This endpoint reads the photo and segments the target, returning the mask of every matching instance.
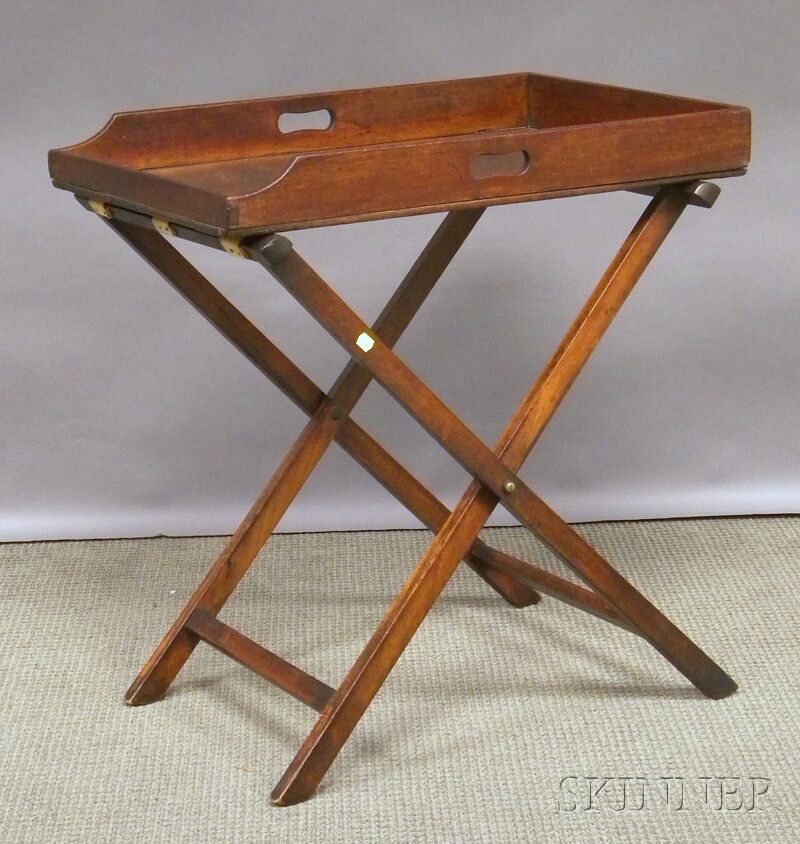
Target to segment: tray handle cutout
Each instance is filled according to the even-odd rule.
[[[330,129],[334,123],[334,114],[332,110],[324,108],[308,111],[286,111],[280,114],[278,121],[278,128],[282,135],[300,131],[324,131]]]
[[[530,154],[525,150],[515,150],[510,152],[494,153],[480,153],[475,155],[470,162],[469,169],[470,175],[475,179],[482,179],[492,177],[504,177],[521,175],[526,172],[530,164]]]

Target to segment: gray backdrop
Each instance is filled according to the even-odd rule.
[[[750,173],[728,181],[713,212],[688,209],[550,426],[521,474],[570,520],[799,511],[800,507],[800,439],[797,432],[800,297],[797,225],[800,7],[796,1],[764,5],[744,2],[373,2],[40,2],[4,4],[0,22],[0,161],[4,199],[0,213],[0,443],[0,539],[229,532],[234,528],[302,426],[303,416],[99,222],[47,180],[46,149],[85,139],[119,110],[530,70],[748,105],[753,110],[754,142]],[[615,194],[489,209],[398,350],[482,437],[495,439],[644,206],[642,196]],[[301,251],[365,317],[373,317],[439,222],[439,215],[297,233],[293,240]],[[343,353],[260,268],[197,247],[186,251],[244,311],[326,388],[345,361]],[[417,523],[335,446],[280,527],[287,530],[411,526]],[[374,385],[355,416],[452,505],[468,478]]]

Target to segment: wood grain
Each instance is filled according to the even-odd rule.
[[[186,620],[186,629],[218,650],[261,676],[318,712],[322,711],[334,692],[332,688],[220,621],[208,611],[197,609]]]
[[[682,191],[670,188],[658,193],[634,228],[535,385],[491,453],[390,351],[385,353],[379,342],[367,354],[353,346],[351,338],[359,329],[359,320],[302,260],[289,253],[272,264],[269,259],[269,238],[265,239],[265,266],[350,353],[373,371],[376,378],[441,444],[476,476],[413,573],[273,791],[272,800],[282,806],[309,798],[475,539],[499,501],[535,533],[703,693],[716,699],[734,693],[737,684],[683,633],[514,475],[648,264],[689,201]],[[511,475],[515,488],[507,495],[499,485],[504,475]]]
[[[225,336],[312,417],[290,451],[178,618],[125,694],[129,705],[147,705],[163,696],[197,645],[187,626],[188,618],[199,609],[213,613],[219,612],[335,437],[344,429],[352,429],[343,443],[385,486],[422,517],[424,523],[437,529],[449,513],[426,489],[349,419],[348,415],[372,379],[370,371],[350,362],[327,396],[276,347],[163,238],[151,230],[114,218],[105,222],[119,234]],[[372,327],[391,346],[399,338],[483,212],[479,211],[454,212],[442,223]],[[523,608],[540,600],[537,592],[507,573],[487,566],[479,559],[471,557],[467,561],[477,573],[512,605]]]
[[[504,76],[116,114],[102,131],[85,142],[50,152],[50,172],[55,184],[163,217],[229,232],[274,231],[414,213],[455,203],[511,202],[567,191],[579,192],[632,182],[650,183],[737,173],[749,163],[751,114],[745,108],[520,72]],[[282,111],[329,108],[335,116],[331,129],[280,133],[276,124]],[[521,153],[531,164],[520,174],[474,178],[476,156]]]

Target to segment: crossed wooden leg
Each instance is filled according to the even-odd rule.
[[[272,794],[275,803],[288,804],[309,798],[462,558],[514,607],[538,602],[536,588],[645,638],[707,696],[718,698],[732,693],[737,685],[521,481],[517,472],[634,285],[688,203],[704,204],[712,185],[664,187],[650,203],[494,449],[483,444],[391,350],[480,215],[482,210],[451,212],[372,327],[368,327],[293,250],[287,238],[273,235],[240,243],[237,251],[262,263],[354,358],[326,396],[160,235],[148,217],[118,208],[106,222],[119,234],[312,419],[127,694],[127,703],[141,704],[160,699],[201,639],[230,655],[321,713],[319,720]],[[429,527],[438,533],[341,686],[335,690],[220,622],[216,616],[328,446],[334,439]],[[348,415],[374,376],[475,478],[452,514]],[[586,589],[487,546],[476,538],[498,501],[526,525],[592,588]],[[174,225],[170,233],[218,246],[214,239]]]
[[[128,691],[126,701],[133,705],[145,704],[161,698],[201,638],[190,620],[199,613],[218,614],[335,436],[392,491],[401,485],[405,502],[429,526],[437,530],[450,513],[347,416],[373,378],[368,370],[351,361],[326,397],[170,245],[157,233],[122,219],[126,215],[119,209],[108,223],[246,355],[312,415],[310,421],[214,565]],[[372,328],[389,347],[397,341],[481,215],[482,209],[452,213],[445,219]],[[485,563],[478,554],[489,550],[479,543],[476,554],[467,554],[467,563],[512,605],[522,607],[538,602],[539,596],[529,585]]]
[[[367,326],[279,236],[270,236],[256,249],[265,267],[355,359],[359,361],[475,478],[337,691],[331,696],[320,718],[273,792],[273,801],[282,805],[298,802],[310,796],[499,501],[535,533],[703,693],[714,698],[724,697],[736,690],[735,682],[526,486],[515,474],[633,287],[690,200],[685,188],[664,188],[652,200],[493,451],[483,444]]]

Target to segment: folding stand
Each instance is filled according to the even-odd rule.
[[[380,161],[387,193],[376,201],[360,180],[363,199],[343,193],[336,201],[310,190],[305,226],[443,209],[449,212],[372,327],[366,324],[275,230],[293,228],[289,216],[280,226],[267,222],[270,213],[293,213],[292,166],[316,160],[314,154],[288,158],[252,157],[244,135],[233,139],[240,151],[212,146],[185,165],[176,166],[177,132],[186,120],[202,120],[202,131],[227,144],[231,108],[248,124],[253,107],[276,116],[290,106],[279,100],[217,105],[220,122],[205,108],[122,114],[84,145],[51,153],[51,170],[58,186],[73,190],[83,206],[94,211],[237,348],[311,418],[246,517],[127,693],[131,706],[161,699],[201,639],[320,712],[319,719],[272,793],[273,802],[286,806],[310,797],[462,559],[515,608],[538,603],[540,591],[642,636],[708,698],[722,698],[736,691],[736,683],[525,484],[518,471],[614,317],[687,205],[711,207],[720,190],[708,181],[676,177],[676,173],[739,175],[749,149],[747,110],[595,86],[587,100],[586,84],[526,75],[425,86],[419,120],[430,119],[423,131],[440,135],[457,99],[470,115],[470,96],[479,98],[486,113],[508,93],[513,116],[480,113],[480,118],[522,127],[492,131],[470,124],[474,134],[429,143],[418,141],[327,151],[333,194],[346,182],[342,160],[365,166]],[[494,448],[483,443],[392,350],[488,204],[591,192],[597,189],[628,189],[654,196]],[[333,439],[437,535],[340,686],[332,688],[218,620],[217,616]],[[164,235],[189,239],[260,263],[352,357],[327,394],[310,380],[168,242]],[[474,479],[452,513],[349,416],[372,378],[385,388]],[[499,502],[587,584],[585,588],[486,545],[477,536]],[[347,116],[340,129],[358,139],[369,120],[381,120],[374,89],[350,94],[314,95],[289,103],[302,111],[327,103]],[[575,153],[566,169],[547,152],[581,142],[593,150],[601,131],[611,139],[601,173],[587,155]],[[260,184],[273,166],[285,173],[270,188],[280,200],[272,211],[261,194],[251,191],[219,205],[236,179]],[[564,122],[580,123],[580,109],[590,107],[627,118],[559,129]],[[407,166],[417,168],[413,201],[400,171],[384,169],[407,153]],[[435,177],[455,181],[435,185],[441,200],[422,202],[430,183],[419,174],[429,165]],[[513,171],[476,172],[471,165],[494,156]],[[438,164],[446,155],[471,164],[456,177]],[[534,127],[533,102],[555,127],[544,132]],[[666,140],[660,127],[669,125],[681,142]],[[398,89],[376,89],[396,105]],[[144,144],[152,161],[145,167],[137,144]],[[541,174],[529,173],[530,160],[543,161]],[[506,150],[525,146],[524,158]],[[710,139],[690,149],[692,137]],[[158,120],[173,127],[161,135]],[[638,108],[644,120],[627,119]],[[171,213],[157,215],[158,202]]]
[[[162,697],[200,640],[208,642],[322,714],[271,797],[281,806],[309,798],[462,558],[514,606],[523,607],[538,601],[537,589],[641,635],[707,696],[720,699],[736,691],[736,683],[556,514],[516,474],[608,326],[688,203],[711,204],[718,189],[707,182],[661,188],[648,206],[493,450],[483,443],[391,350],[481,215],[482,209],[450,212],[372,327],[363,322],[295,251],[287,239],[279,234],[240,240],[233,250],[262,264],[353,357],[328,394],[324,394],[155,230],[152,218],[118,208],[101,207],[106,222],[311,418],[289,453],[126,695],[129,705],[147,704]],[[336,691],[215,618],[334,438],[437,535],[349,673]],[[373,377],[474,477],[452,514],[348,416]],[[485,545],[476,537],[499,502],[596,591],[588,590]],[[171,224],[169,232],[217,247],[220,242]]]

